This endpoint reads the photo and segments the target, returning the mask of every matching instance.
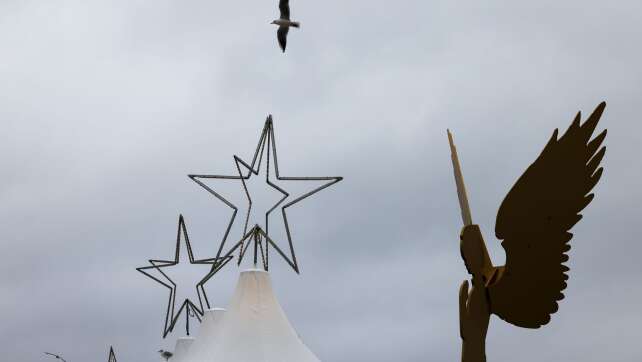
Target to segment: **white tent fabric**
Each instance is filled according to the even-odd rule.
[[[252,269],[241,273],[235,292],[218,328],[213,328],[214,332],[205,331],[196,340],[203,339],[198,343],[209,346],[190,353],[185,362],[319,362],[318,358],[304,345],[291,325],[274,295],[269,274],[265,271]]]
[[[168,362],[185,362],[185,358],[187,355],[191,345],[194,341],[194,337],[181,337],[177,339],[173,355]]]
[[[219,308],[214,308],[206,311],[203,320],[200,325],[197,337],[189,349],[187,356],[184,360],[185,362],[195,360],[199,360],[200,356],[204,355],[216,339],[225,313],[225,309]]]

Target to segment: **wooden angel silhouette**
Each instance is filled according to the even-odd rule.
[[[558,129],[554,132],[541,154],[516,182],[503,201],[497,214],[495,232],[506,253],[506,263],[503,267],[493,265],[479,227],[473,224],[456,150],[450,132],[448,132],[456,183],[464,225],[460,237],[461,254],[468,271],[472,276],[472,288],[466,280],[461,285],[459,298],[460,308],[460,329],[462,341],[462,361],[467,362],[485,361],[485,340],[490,314],[495,314],[505,321],[520,327],[537,328],[548,323],[551,315],[558,310],[558,301],[564,298],[562,291],[566,288],[569,268],[563,264],[568,260],[569,242],[573,236],[569,231],[582,217],[580,213],[591,201],[594,195],[590,192],[600,179],[603,170],[599,165],[605,154],[605,146],[600,147],[606,136],[606,129],[592,140],[592,136],[605,107],[603,101],[584,123],[580,124],[579,112],[567,131],[558,140]]]

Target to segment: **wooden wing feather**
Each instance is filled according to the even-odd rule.
[[[581,218],[580,213],[594,197],[590,192],[602,176],[602,168],[598,167],[605,153],[605,147],[600,147],[606,135],[606,129],[591,141],[591,138],[605,107],[605,103],[601,103],[585,123],[580,124],[580,112],[562,137],[558,139],[557,129],[540,155],[518,180],[503,201],[498,212],[495,232],[506,253],[506,266],[498,268],[497,278],[489,285],[491,311],[508,322],[522,327],[537,328],[549,322],[550,316],[558,310],[557,302],[565,297],[562,292],[566,287],[568,268],[563,264],[568,260],[569,242],[573,236],[569,231]]]

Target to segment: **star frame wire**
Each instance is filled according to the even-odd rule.
[[[113,348],[113,346],[110,346],[110,350],[108,360],[108,362],[117,362],[117,361]]]
[[[269,246],[272,245],[293,270],[299,275],[300,270],[294,249],[292,236],[287,216],[287,209],[301,201],[330,186],[341,181],[344,177],[337,176],[315,177],[291,177],[281,176],[279,171],[272,115],[268,115],[250,165],[234,154],[234,161],[239,175],[200,175],[192,174],[187,176],[233,210],[221,242],[215,259],[228,260],[236,250],[240,248],[237,265],[241,263],[246,251],[244,247],[246,242],[253,242],[254,248],[254,264],[257,264],[258,255],[257,248],[261,251],[263,270],[269,270]],[[265,231],[257,224],[249,232],[247,228],[252,204],[246,182],[253,174],[258,176],[263,158],[264,152],[266,156],[266,183],[283,194],[282,198],[265,213]],[[249,205],[246,215],[241,239],[233,245],[227,253],[223,254],[223,251],[238,212],[238,207],[200,180],[203,179],[230,179],[241,180],[244,191],[248,199]],[[273,161],[275,176],[278,181],[328,181],[321,185],[284,204],[283,204],[290,194],[277,185],[270,181],[270,160]],[[289,246],[290,258],[283,252],[269,236],[269,215],[282,204],[281,211]],[[214,269],[202,280],[206,283],[219,269]],[[247,169],[247,173],[241,172],[241,165]]]
[[[161,284],[170,290],[165,319],[163,334],[163,339],[172,332],[182,313],[185,313],[186,321],[186,332],[189,337],[190,333],[189,322],[190,317],[196,317],[199,322],[204,314],[205,308],[203,307],[211,308],[204,286],[208,279],[203,279],[196,284],[197,295],[199,300],[199,306],[196,306],[190,299],[186,299],[181,304],[177,312],[175,312],[176,296],[176,284],[161,268],[177,265],[180,261],[179,257],[181,237],[182,236],[186,243],[190,264],[212,265],[211,271],[208,274],[217,272],[227,264],[233,257],[199,259],[194,259],[193,253],[183,215],[179,215],[179,219],[174,260],[169,260],[149,259],[148,262],[152,265],[136,268],[136,270],[155,281]],[[155,270],[163,276],[168,281],[166,282],[149,273],[151,269]]]

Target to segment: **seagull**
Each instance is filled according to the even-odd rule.
[[[165,351],[161,349],[161,350],[157,351],[160,353],[161,357],[165,359],[165,361],[168,361],[173,355],[173,353],[168,351]]]
[[[58,355],[52,353],[46,352],[43,353],[46,355],[47,355],[55,357],[57,359],[59,359],[65,362],[66,362],[66,360]]]
[[[280,0],[279,3],[280,14],[280,18],[271,22],[271,23],[279,26],[277,33],[277,37],[281,50],[285,52],[287,40],[287,35],[290,27],[300,28],[300,22],[291,21],[290,18],[289,0]]]

